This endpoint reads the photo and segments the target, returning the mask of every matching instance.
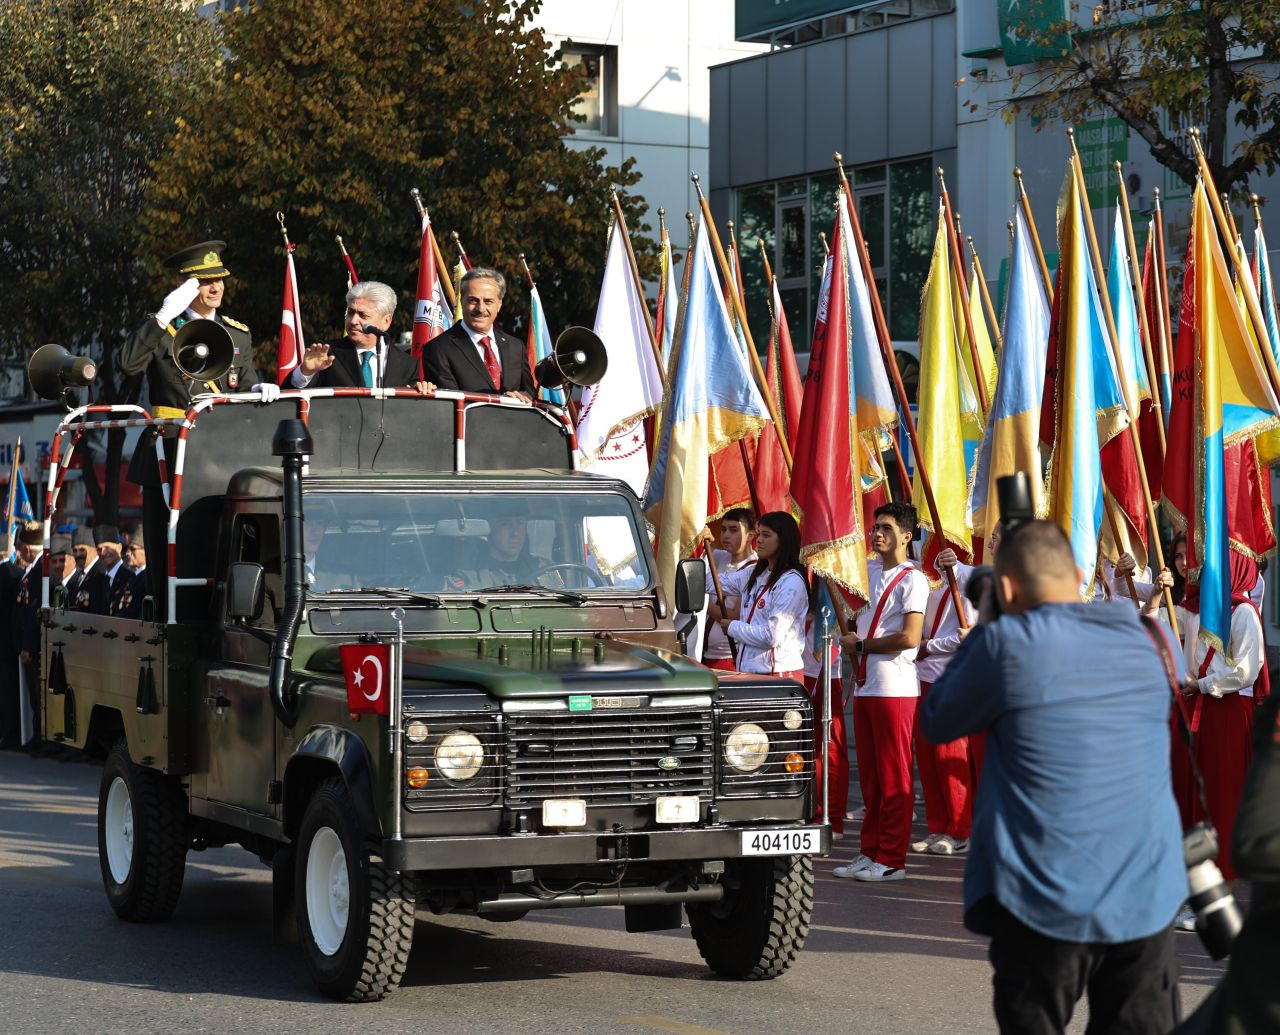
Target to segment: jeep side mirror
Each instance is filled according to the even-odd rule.
[[[237,620],[256,620],[262,615],[264,596],[264,570],[261,564],[250,562],[235,562],[230,565],[226,587],[228,617]]]
[[[681,561],[676,574],[675,593],[675,608],[678,613],[685,614],[697,613],[705,606],[706,600],[705,582],[706,578],[706,566],[704,560],[691,558]]]

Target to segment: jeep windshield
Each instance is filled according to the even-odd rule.
[[[573,603],[588,595],[645,590],[652,582],[648,543],[643,540],[629,502],[621,495],[599,492],[420,492],[388,493],[312,491],[305,494],[304,554],[308,594],[349,599],[362,593],[532,595]]]

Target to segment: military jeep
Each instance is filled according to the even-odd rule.
[[[168,513],[169,535],[142,621],[73,612],[45,588],[43,678],[45,735],[104,757],[98,816],[99,861],[109,904],[126,921],[163,921],[176,908],[188,851],[238,843],[272,868],[276,921],[294,926],[309,970],[326,995],[353,1001],[381,999],[405,973],[417,913],[466,911],[497,922],[536,910],[621,904],[628,932],[679,928],[685,914],[701,954],[715,973],[734,978],[772,978],[787,969],[805,942],[813,901],[812,856],[829,850],[830,828],[813,824],[814,716],[804,688],[782,679],[714,673],[685,658],[673,618],[702,606],[702,562],[685,562],[674,602],[658,586],[640,504],[625,484],[575,471],[573,430],[557,408],[442,391],[430,399],[395,390],[334,389],[286,393],[271,405],[231,396],[199,396],[184,418],[158,419],[136,410],[74,410],[62,424],[52,457],[48,513],[81,437],[95,428],[140,423],[159,476],[146,501]]]

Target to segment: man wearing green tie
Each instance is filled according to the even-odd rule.
[[[434,391],[434,385],[421,379],[416,361],[405,352],[388,344],[387,335],[392,322],[397,301],[395,293],[388,285],[374,281],[359,281],[347,292],[344,322],[347,337],[336,343],[313,343],[306,348],[300,363],[281,386],[287,388],[386,387],[394,388],[413,387],[424,394]]]

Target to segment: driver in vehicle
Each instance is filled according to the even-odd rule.
[[[556,570],[546,571],[553,563],[546,558],[533,555],[530,551],[528,529],[529,515],[527,505],[519,502],[510,502],[494,508],[487,514],[489,534],[480,547],[471,567],[452,573],[445,578],[445,590],[471,590],[502,586],[535,584],[553,588],[563,587],[563,581]]]

